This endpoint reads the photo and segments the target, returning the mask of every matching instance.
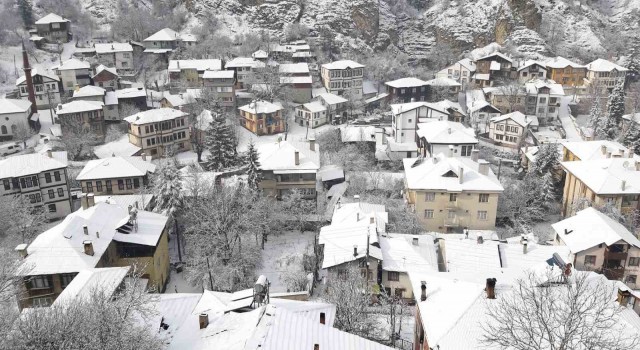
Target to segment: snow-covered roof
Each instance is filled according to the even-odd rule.
[[[122,242],[153,246],[157,244],[166,224],[168,218],[160,214],[138,210],[137,215],[137,230],[129,233],[121,233],[116,230],[121,229],[130,221],[129,209],[118,205],[102,202],[86,209],[80,209],[68,215],[63,221],[37,236],[27,248],[28,256],[22,262],[29,267],[27,275],[44,275],[77,272],[96,266],[113,240]],[[94,255],[87,255],[84,251],[84,241],[91,241],[93,247]],[[88,227],[88,234],[84,233],[83,225]]]
[[[144,42],[155,41],[175,41],[179,39],[180,35],[176,32],[173,30],[169,28],[164,28],[155,33],[149,37],[143,40]]]
[[[312,84],[312,77],[310,76],[284,76],[279,78],[281,84]]]
[[[151,161],[151,157],[148,157],[146,162],[142,157],[114,157],[94,160],[90,160],[81,171],[76,178],[76,180],[87,180],[106,179],[126,177],[141,177],[154,172],[156,167]]]
[[[253,53],[252,54],[252,58],[257,59],[264,59],[268,58],[268,54],[266,51],[262,50],[258,50]]]
[[[117,94],[113,91],[107,91],[105,95],[104,102],[105,100],[105,105],[109,106],[110,105],[118,105],[119,102],[118,101]]]
[[[104,103],[100,101],[92,101],[76,100],[59,106],[55,109],[55,113],[58,115],[76,113],[91,111],[102,110]]]
[[[476,61],[484,60],[495,57],[499,57],[509,62],[513,62],[513,60],[505,55],[499,52],[495,52],[479,58]]]
[[[428,102],[416,101],[417,102],[412,102],[396,104],[391,104],[390,106],[393,114],[396,115],[407,112],[413,110],[417,108],[424,107],[435,109],[443,113],[447,113],[442,107]]]
[[[628,71],[628,69],[607,60],[599,58],[586,65],[588,70],[598,72],[610,72],[616,70],[622,72]]]
[[[555,69],[561,69],[570,66],[573,68],[585,68],[586,66],[576,63],[565,58],[560,56],[556,56],[558,57],[548,59],[545,63],[547,67]]]
[[[345,175],[342,167],[335,165],[329,164],[321,167],[317,174],[318,179],[324,182],[339,179],[344,179]]]
[[[28,111],[31,107],[31,102],[27,100],[15,99],[10,99],[0,98],[0,114],[22,113]]]
[[[315,144],[315,150],[311,150],[310,144],[306,142],[290,141],[280,141],[282,142],[271,144],[259,144],[257,147],[259,154],[260,169],[264,170],[273,171],[278,174],[297,173],[316,173],[320,167],[319,146]],[[295,164],[295,153],[298,152],[299,160],[298,165]]]
[[[426,85],[437,86],[454,87],[458,87],[462,85],[458,82],[454,80],[447,77],[440,77],[438,78],[437,78],[426,81]]]
[[[465,127],[462,123],[454,122],[444,120],[442,121],[434,121],[426,123],[419,123],[417,133],[420,138],[424,137],[428,143],[433,144],[474,144],[478,143],[478,139],[476,138],[474,129]]]
[[[490,79],[490,74],[488,73],[475,73],[473,76],[474,79],[476,80],[489,81]]]
[[[340,96],[331,93],[325,92],[317,95],[317,99],[318,98],[322,99],[325,103],[330,105],[334,105],[347,102],[348,100]]]
[[[599,195],[616,194],[640,194],[640,162],[632,158],[606,158],[604,159],[588,160],[561,162],[561,164],[566,171],[570,173],[582,182],[595,193]]]
[[[375,142],[375,138],[376,128],[373,126],[364,126],[348,125],[340,128],[340,134],[342,142]]]
[[[66,22],[70,22],[69,20],[58,15],[53,13],[50,13],[35,22],[36,25],[40,24],[61,23]]]
[[[174,50],[169,48],[163,49],[154,49],[148,48],[143,51],[145,53],[161,54],[168,53],[173,51]]]
[[[39,70],[36,68],[34,68],[31,73],[33,80],[33,77],[38,76],[45,77],[51,80],[55,81],[59,81],[60,79],[58,76],[51,72],[47,71],[43,72]],[[23,75],[16,79],[16,86],[20,85],[26,82],[26,77],[27,76]]]
[[[119,140],[114,141],[101,145],[94,147],[93,151],[95,155],[99,158],[109,158],[114,156],[121,156],[125,157],[132,156],[138,154],[141,150],[141,148],[130,143],[127,135],[123,135]]]
[[[95,73],[94,77],[101,73],[102,71],[106,71],[116,76],[116,77],[118,76],[117,69],[114,67],[107,67],[101,64],[102,65],[97,66],[95,70],[96,70],[96,75]]]
[[[213,70],[208,70],[203,73],[202,79],[230,79],[234,78],[235,74],[236,73],[232,70],[218,70],[212,71]]]
[[[279,73],[282,74],[309,74],[309,67],[307,63],[283,63],[278,66]]]
[[[346,69],[351,68],[349,69],[360,68],[364,68],[365,66],[361,64],[351,60],[338,60],[340,61],[336,61],[329,63],[323,64],[322,67],[330,70],[339,69]]]
[[[378,236],[376,233],[376,224],[362,225],[358,223],[356,224],[334,224],[322,227],[319,234],[318,244],[324,246],[323,251],[323,258],[322,269],[325,269],[348,262],[354,261],[365,257],[368,249],[369,256],[378,260],[383,260],[382,252],[374,243],[378,243]],[[357,252],[354,256],[354,245]],[[369,242],[369,246],[367,250],[367,242]]]
[[[301,106],[305,108],[305,109],[313,113],[315,112],[319,112],[326,111],[326,107],[319,102],[315,101],[315,102],[306,103]]]
[[[92,85],[86,85],[73,92],[73,98],[89,97],[100,96],[105,96],[106,92],[104,88]]]
[[[403,160],[406,182],[409,189],[414,190],[445,190],[451,192],[471,191],[502,192],[503,188],[496,176],[487,164],[487,175],[484,175],[479,172],[480,164],[475,162],[469,158],[460,157],[456,158],[452,157],[445,157],[442,153],[430,158],[408,158]],[[481,159],[479,162],[486,162]],[[462,175],[462,181],[459,179]]]
[[[607,158],[608,153],[615,155],[624,154],[624,157],[629,157],[630,151],[628,148],[616,141],[604,140],[595,140],[591,141],[565,141],[560,144],[580,160],[590,160],[603,159]],[[640,158],[640,156],[632,155],[636,158]]]
[[[253,114],[260,114],[264,113],[266,114],[270,113],[274,113],[278,111],[283,110],[283,108],[280,104],[272,103],[267,101],[259,100],[260,101],[255,101],[243,106],[242,106],[237,109]]]
[[[471,101],[473,102],[467,104],[468,109],[468,113],[471,114],[484,108],[487,107],[492,110],[496,113],[502,113],[499,109],[492,105],[488,102],[484,100],[478,100],[474,101]]]
[[[175,109],[169,108],[159,108],[140,112],[130,116],[123,119],[131,124],[135,125],[139,125],[164,121],[170,120],[186,116],[187,114],[181,111]]]
[[[265,64],[263,62],[247,57],[237,57],[233,59],[228,61],[225,65],[225,69],[241,67],[249,67],[254,68],[265,67]]]
[[[144,88],[132,87],[131,88],[127,88],[123,89],[115,90],[118,99],[123,99],[134,98],[145,97],[146,99],[146,91]]]
[[[386,232],[386,225],[388,222],[388,214],[384,205],[367,203],[357,201],[353,203],[342,203],[341,199],[334,208],[331,220],[331,225],[340,225],[357,226],[357,225],[369,227],[373,222],[378,230],[378,232]]]
[[[633,114],[627,114],[622,116],[622,118],[630,122],[633,122],[637,124],[640,124],[640,112]]]
[[[499,116],[491,117],[490,122],[496,123],[501,122],[508,119],[512,120],[521,126],[524,127],[528,126],[532,121],[534,119],[529,116],[527,116],[522,113],[518,111],[516,111],[511,113]]]
[[[80,271],[73,279],[63,290],[50,307],[65,307],[77,302],[88,301],[97,293],[108,298],[112,296],[116,290],[122,283],[131,267],[111,267],[107,268],[93,268]]]
[[[155,198],[153,194],[138,193],[140,194],[120,195],[112,195],[94,196],[95,203],[106,202],[112,204],[116,204],[122,207],[127,207],[132,206],[141,209],[146,209],[150,202]]]
[[[420,79],[413,77],[405,77],[407,78],[402,78],[395,80],[387,82],[384,84],[395,88],[403,88],[418,87],[423,86],[428,84],[424,81]]]
[[[362,86],[363,94],[366,95],[370,94],[374,94],[378,93],[378,90],[376,85],[377,84],[370,80],[364,80]]]
[[[34,154],[17,155],[0,160],[0,179],[10,178],[36,174],[50,170],[66,168],[67,165],[54,158],[50,158],[45,154],[34,153]]]
[[[179,107],[188,104],[186,100],[184,99],[182,94],[173,95],[171,94],[167,94],[162,98],[164,99],[171,104],[172,107]]]
[[[464,58],[444,69],[441,71],[447,71],[449,68],[454,67],[457,65],[459,65],[465,68],[471,72],[474,72],[476,69],[476,65],[473,61],[468,58]]]
[[[527,93],[532,94],[537,94],[539,89],[545,87],[550,89],[549,95],[565,96],[564,90],[561,84],[557,84],[552,80],[540,80],[536,79],[525,83],[525,88]]]
[[[76,58],[72,58],[70,59],[65,61],[60,65],[53,68],[55,70],[68,70],[89,69],[91,64],[87,61],[81,60]]]
[[[182,33],[184,34],[180,34],[180,39],[185,42],[196,42],[197,40],[197,36],[193,34],[187,33]]]
[[[457,112],[465,116],[467,115],[459,103],[450,101],[446,99],[441,101],[434,103],[431,104],[432,108],[451,114],[453,110],[453,112]]]
[[[406,272],[412,269],[430,270],[431,271],[438,272],[437,254],[433,236],[429,235],[388,234],[379,236],[380,247],[383,257],[383,271],[389,271]]]
[[[640,240],[621,224],[591,206],[576,213],[574,216],[567,218],[552,225],[553,229],[565,245],[575,254],[604,243],[608,247],[621,241],[634,246],[640,249]]]
[[[194,69],[200,71],[204,71],[211,70],[216,71],[222,69],[222,64],[221,60],[217,59],[190,59],[188,60],[170,60],[168,68],[169,72],[179,72],[184,69]]]
[[[546,66],[545,63],[539,61],[533,60],[526,60],[523,64],[518,67],[518,71],[520,71],[526,68],[536,65],[541,67],[546,70]]]
[[[113,42],[115,43],[95,43],[94,47],[97,54],[102,54],[120,52],[132,52],[133,50],[132,46],[128,43],[119,43]]]

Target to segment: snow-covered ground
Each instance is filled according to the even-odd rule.
[[[561,104],[559,112],[559,118],[566,133],[566,139],[570,141],[583,141],[578,131],[578,126],[576,125],[574,117],[571,114],[569,107],[569,103],[573,97],[571,96],[564,96],[561,100]]]
[[[265,248],[262,252],[262,266],[256,271],[256,275],[265,275],[271,283],[270,292],[287,292],[286,284],[281,280],[281,276],[290,269],[302,269],[302,257],[304,253],[313,253],[314,236],[315,232],[306,231],[302,233],[298,231],[287,231],[274,235],[269,236],[268,240],[265,244]]]

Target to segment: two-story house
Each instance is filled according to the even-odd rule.
[[[55,106],[61,102],[60,78],[54,74],[52,74],[45,72],[41,72],[37,69],[33,69],[31,73],[32,77],[32,81],[36,102],[37,108],[47,108]],[[18,89],[18,98],[27,100],[29,97],[26,79],[26,76],[22,75],[16,81],[16,86]]]
[[[235,90],[235,72],[231,70],[218,70],[216,71],[208,70],[203,73],[202,78],[204,87],[210,89],[219,100],[221,106],[230,110],[235,109],[236,105]]]
[[[310,128],[314,128],[325,124],[328,122],[327,113],[327,108],[321,103],[317,101],[311,102],[300,105],[295,108],[295,121],[301,126],[306,126]]]
[[[115,91],[107,91],[103,88],[91,85],[87,85],[74,91],[73,96],[73,101],[94,101],[103,102],[103,116],[105,120],[119,120],[118,105],[118,100]]]
[[[123,118],[128,124],[129,143],[141,148],[143,153],[150,155],[153,159],[165,156],[173,151],[177,152],[190,150],[190,141],[188,115],[181,111],[169,108],[159,108],[145,111]]]
[[[597,90],[601,97],[605,97],[612,92],[613,88],[618,85],[624,86],[628,69],[609,61],[599,58],[586,65],[587,71],[587,77],[586,75],[587,82],[592,88]]]
[[[133,47],[128,43],[106,43],[98,44],[98,43],[94,45],[98,62],[103,65],[109,67],[114,67],[120,74],[127,75],[133,75],[135,72],[133,57]]]
[[[258,149],[260,156],[260,169],[262,174],[262,178],[259,185],[265,195],[280,199],[294,191],[298,191],[304,198],[311,199],[316,199],[316,183],[317,173],[320,168],[320,151],[314,140],[308,142],[284,141],[274,144],[269,144],[259,145]]]
[[[92,160],[88,162],[75,179],[81,184],[83,193],[94,193],[95,196],[108,195],[135,194],[139,192],[149,184],[149,176],[155,172],[156,166],[151,162],[151,158],[144,155],[137,157],[122,157],[120,156],[102,159]]]
[[[471,59],[465,58],[437,72],[435,76],[437,78],[447,78],[452,79],[464,86],[468,86],[472,81],[472,77],[476,71],[476,65]]]
[[[45,154],[30,154],[13,156],[0,161],[0,178],[3,185],[0,189],[1,195],[20,195],[28,197],[30,203],[35,207],[43,206],[48,219],[54,219],[64,217],[71,212],[71,199],[69,191],[67,166],[66,159],[59,159],[55,153],[49,151]]]
[[[451,233],[456,232],[462,232],[465,228],[471,230],[494,230],[499,195],[504,191],[500,182],[489,167],[489,163],[484,160],[478,160],[476,155],[470,158],[464,157],[446,157],[442,153],[430,158],[408,158],[403,160],[405,176],[405,194],[408,205],[417,215],[420,222],[426,231]]]
[[[565,90],[572,94],[580,91],[583,87],[585,83],[585,79],[587,76],[587,67],[583,65],[573,62],[563,57],[558,56],[549,60],[545,63],[547,67],[547,77],[552,80],[562,85]]]
[[[168,218],[163,215],[104,202],[94,203],[93,194],[82,196],[82,208],[69,215],[60,223],[37,236],[30,245],[22,244],[16,248],[22,258],[25,267],[23,274],[22,294],[19,300],[19,308],[51,305],[62,292],[74,279],[79,272],[88,269],[106,267],[121,267],[136,265],[143,278],[148,280],[148,287],[157,292],[163,292],[169,275],[168,230]]]
[[[71,38],[71,22],[67,19],[53,13],[49,13],[49,14],[39,19],[35,23],[37,35],[43,38],[48,42],[53,43],[67,43]]]
[[[429,94],[427,100],[434,101],[445,99],[453,101],[458,101],[458,94],[461,90],[462,84],[454,80],[444,77],[440,77],[442,78],[437,78],[426,81],[426,84],[428,87]]]
[[[340,96],[330,93],[322,93],[314,97],[313,101],[316,101],[323,105],[326,109],[327,123],[334,124],[338,124],[346,121],[348,117],[347,110],[346,112],[348,100]]]
[[[478,139],[476,138],[474,129],[466,127],[461,123],[444,120],[441,121],[437,120],[424,123],[419,123],[417,133],[417,141],[419,153],[424,157],[430,157],[441,154],[451,157],[471,157],[472,151],[478,145]]]
[[[444,104],[440,105],[426,102],[409,102],[411,103],[395,104],[391,104],[392,118],[392,129],[391,138],[394,142],[398,143],[417,142],[416,133],[418,122],[425,122],[429,120],[450,120],[455,121],[453,117],[452,112],[447,110]]]
[[[589,207],[578,212],[574,216],[567,218],[552,225],[555,232],[554,243],[560,245],[566,245],[570,250],[573,256],[572,265],[579,270],[590,270],[604,274],[608,279],[624,281],[631,289],[637,289],[640,285],[638,278],[640,271],[640,240],[623,225],[592,207]]]
[[[365,66],[356,62],[349,60],[341,60],[321,65],[321,76],[323,85],[328,92],[338,95],[347,95],[354,100],[361,99],[363,96],[363,79]]]
[[[258,100],[260,101],[254,101],[247,105],[242,106],[238,108],[240,120],[240,125],[250,131],[257,135],[268,135],[280,133],[285,131],[285,122],[282,114],[283,112],[283,107],[279,104],[273,103],[266,101]]]
[[[550,122],[558,118],[562,96],[565,96],[563,86],[552,81],[535,79],[525,83],[526,96],[524,113],[527,115],[536,115],[540,121]]]
[[[386,91],[388,94],[387,98],[391,101],[400,103],[404,103],[420,101],[427,101],[429,96],[430,88],[426,81],[412,77],[408,77],[386,82],[385,83]]]
[[[291,63],[293,64],[283,63],[278,66],[278,72],[280,84],[287,88],[290,94],[291,101],[295,103],[309,103],[312,97],[312,85],[313,81],[309,71],[309,67],[307,63]]]
[[[93,85],[104,88],[109,91],[113,91],[119,89],[119,75],[116,69],[107,67],[103,65],[100,65],[95,68],[95,73],[92,77]]]
[[[523,84],[530,80],[534,79],[545,80],[547,76],[547,69],[545,64],[537,61],[531,60],[527,60],[520,65],[517,70],[518,78],[518,83]]]
[[[74,58],[62,62],[62,64],[52,69],[60,79],[62,83],[62,87],[64,92],[71,96],[77,84],[80,87],[88,85],[91,83],[90,78],[91,75],[90,70],[90,62]]]
[[[491,87],[502,80],[507,80],[515,78],[515,68],[513,68],[513,60],[500,52],[496,52],[477,59],[475,62],[476,68],[474,79],[478,77],[481,86],[486,86],[487,82]]]
[[[195,59],[191,60],[170,60],[168,69],[171,88],[182,91],[187,88],[199,88],[203,86],[203,74],[208,71],[218,71],[222,69],[222,64],[220,59]]]
[[[99,101],[94,101],[77,100],[64,104],[58,105],[55,111],[61,125],[63,135],[67,132],[91,132],[100,137],[104,137],[106,131],[104,121],[104,103]]]
[[[524,142],[529,130],[529,125],[532,123],[533,119],[525,115],[518,111],[496,117],[490,118],[489,129],[489,138],[494,141],[507,146],[516,147],[522,142]]]
[[[30,128],[30,119],[33,114],[31,102],[27,100],[9,99],[2,98],[0,101],[0,140],[9,140],[13,139],[18,128]]]
[[[155,33],[143,40],[143,44],[145,48],[144,52],[147,53],[161,55],[165,57],[168,54],[172,52],[180,46],[189,47],[194,45],[196,41],[195,35],[187,34],[180,34],[169,28],[164,28]]]
[[[467,100],[467,109],[466,111],[469,116],[469,122],[474,129],[479,133],[484,133],[488,132],[489,122],[491,118],[501,116],[501,111],[490,103],[485,100],[479,100],[471,101]]]
[[[263,62],[252,58],[242,57],[237,57],[225,63],[225,70],[231,70],[235,72],[236,82],[236,88],[241,89],[248,89],[255,79],[256,72],[266,67],[266,64]]]

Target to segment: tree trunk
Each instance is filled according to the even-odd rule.
[[[174,218],[174,229],[176,233],[177,245],[179,262],[182,262],[181,241],[181,239],[180,232],[178,226],[177,219]]]

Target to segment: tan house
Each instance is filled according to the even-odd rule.
[[[254,101],[246,105],[239,107],[240,125],[250,131],[259,136],[262,135],[268,135],[280,133],[285,131],[285,122],[282,114],[284,109],[280,104],[260,100],[258,101]]]
[[[175,109],[167,108],[159,108],[145,111],[123,118],[128,124],[129,143],[141,148],[143,153],[150,155],[153,159],[165,156],[169,152],[172,147],[174,151],[185,151],[190,149],[190,139],[188,117],[186,113]]]
[[[316,199],[316,176],[320,166],[319,148],[312,139],[311,141],[307,142],[283,141],[276,144],[266,144],[260,145],[258,149],[260,156],[260,167],[263,177],[259,186],[263,191],[265,195],[280,199],[292,191],[296,190],[300,192],[303,197],[312,199]]]
[[[151,157],[147,157],[144,154],[139,157],[114,157],[89,161],[75,179],[81,184],[83,193],[93,193],[97,196],[104,195],[111,195],[134,194],[141,192],[149,183],[150,174],[154,172],[156,167],[151,161]]]
[[[351,99],[356,100],[363,97],[363,79],[365,66],[356,62],[349,60],[341,60],[321,65],[321,73],[322,83],[327,92],[338,95],[348,95]]]
[[[430,158],[409,158],[403,160],[405,175],[405,197],[411,210],[416,213],[420,222],[427,231],[450,233],[461,232],[465,229],[482,230],[494,230],[499,195],[504,191],[500,182],[489,167],[489,163],[484,160],[477,160],[477,151],[474,151],[471,158],[459,157],[450,157],[440,154]]]
[[[511,113],[496,117],[491,118],[489,124],[489,138],[499,143],[507,146],[516,147],[526,138],[530,126],[534,119],[517,111]]]
[[[72,95],[77,85],[79,87],[85,86],[90,84],[91,72],[90,62],[74,58],[62,62],[59,66],[53,68],[53,70],[60,79],[62,83],[62,91],[64,91],[70,96]]]
[[[573,256],[572,264],[579,270],[592,270],[603,274],[610,279],[624,281],[631,289],[638,289],[640,285],[638,278],[640,271],[640,240],[621,224],[592,207],[577,212],[574,216],[565,219],[552,225],[555,232],[554,243],[568,246]]]
[[[476,69],[476,64],[468,58],[465,58],[441,70],[435,74],[435,78],[447,78],[452,79],[458,82],[464,86],[468,86],[471,81],[471,76],[475,73]]]
[[[71,22],[67,19],[53,13],[49,13],[49,14],[41,18],[35,22],[37,36],[44,38],[47,42],[54,43],[67,43],[71,38]]]
[[[600,96],[605,97],[612,92],[613,88],[618,85],[624,86],[628,69],[606,60],[599,58],[587,65],[587,83],[595,89],[597,89]]]
[[[225,70],[214,71],[208,70],[203,73],[202,78],[204,87],[210,89],[219,100],[221,106],[231,109],[236,108],[235,87],[235,71]]]
[[[28,267],[24,276],[24,291],[19,300],[20,308],[51,305],[61,293],[73,280],[79,272],[90,268],[129,266],[136,264],[144,279],[148,279],[148,286],[160,292],[164,290],[169,274],[168,229],[167,224],[168,218],[163,215],[107,203],[94,203],[93,194],[82,196],[82,208],[66,217],[62,222],[37,236],[30,245],[22,244],[16,248],[22,258],[23,265]]]
[[[562,85],[565,89],[571,93],[575,93],[585,85],[585,79],[587,76],[587,67],[583,65],[573,62],[563,57],[558,56],[546,62],[547,72],[547,77]]]
[[[168,68],[170,83],[171,87],[177,89],[182,90],[188,88],[199,88],[203,86],[203,74],[208,71],[220,71],[222,68],[222,62],[218,59],[194,59],[190,60],[170,60]]]
[[[109,67],[112,67],[123,75],[133,75],[135,71],[133,56],[133,47],[128,43],[112,43],[98,43],[94,45],[99,64]]]
[[[83,132],[91,132],[101,138],[105,136],[104,109],[104,103],[99,101],[75,100],[69,103],[57,105],[55,112],[60,122],[61,128],[63,135],[68,132],[74,133]]]

